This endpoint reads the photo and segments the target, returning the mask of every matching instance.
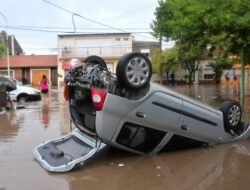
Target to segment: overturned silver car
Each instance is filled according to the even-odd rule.
[[[76,127],[74,131],[66,136],[55,140],[51,140],[43,144],[36,147],[33,152],[36,158],[43,167],[49,171],[60,172],[68,171],[77,166],[82,164],[93,155],[101,148],[107,145],[135,153],[142,154],[153,154],[164,151],[176,150],[184,148],[207,146],[249,138],[250,134],[249,125],[241,121],[242,112],[240,104],[238,102],[230,100],[224,102],[219,110],[194,100],[188,97],[157,84],[150,82],[152,71],[151,65],[149,59],[145,56],[139,53],[129,53],[120,58],[117,66],[116,75],[109,72],[105,63],[100,57],[94,56],[87,57],[84,62],[72,68],[65,77],[65,90],[64,94],[69,104],[70,117]]]

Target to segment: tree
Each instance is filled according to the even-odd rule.
[[[213,7],[213,11],[203,19],[208,27],[207,34],[210,39],[210,43],[215,46],[219,47],[224,50],[223,53],[232,53],[239,57],[240,57],[241,67],[241,75],[240,98],[242,102],[244,98],[245,69],[245,65],[250,62],[250,54],[248,53],[250,50],[250,5],[249,0],[240,0],[236,1],[232,0],[225,1],[214,1]]]
[[[170,48],[172,49],[167,49],[163,51],[159,50],[161,49],[156,49],[153,53],[152,58],[151,56],[151,60],[153,67],[153,71],[155,72],[159,71],[161,74],[166,73],[167,75],[167,79],[170,72],[175,72],[177,69],[179,65],[178,57],[178,53],[176,48]]]
[[[175,48],[171,48],[169,49],[164,50],[163,55],[164,59],[164,63],[161,66],[161,70],[162,70],[166,73],[167,73],[168,76],[169,72],[175,72],[179,66],[178,53],[177,49]]]
[[[5,44],[7,44],[6,32],[2,31],[0,33],[0,57],[6,52],[5,47],[6,47]]]
[[[189,84],[192,84],[194,80],[194,76],[195,72],[199,69],[199,65],[200,61],[205,53],[203,52],[207,51],[198,45],[186,43],[179,43],[181,42],[177,43],[177,47],[179,55],[178,54],[180,63],[181,64],[183,68],[187,69],[189,73],[188,76],[188,80]]]
[[[163,54],[161,50],[162,49],[155,49],[152,54],[151,59],[152,64],[153,72],[160,72],[162,75],[162,70],[160,69],[160,65],[164,63],[164,59]]]
[[[160,1],[155,13],[156,18],[153,22],[151,26],[156,36],[163,35],[167,39],[172,39],[176,41],[177,49],[179,53],[179,58],[181,65],[188,70],[189,74],[189,83],[192,83],[195,71],[199,69],[199,60],[203,59],[203,58],[207,51],[206,47],[207,41],[202,32],[201,28],[204,28],[201,19],[206,10],[202,9],[199,7],[193,7],[192,5],[195,0],[170,0],[164,1]]]
[[[156,8],[155,19],[151,26],[156,36],[162,35],[166,38],[176,40],[179,44],[183,44],[196,46],[196,49],[202,48],[202,52],[201,58],[206,52],[206,47],[210,46],[215,50],[219,49],[220,53],[225,55],[234,54],[241,58],[240,61],[242,65],[241,80],[241,99],[243,98],[244,86],[244,67],[250,59],[249,53],[250,49],[250,5],[249,0],[204,0],[200,1],[196,0],[161,0],[158,7]],[[182,51],[185,55],[190,53],[188,48],[184,48],[188,51]],[[192,48],[189,50],[193,51]]]
[[[0,57],[3,55],[4,51],[4,47],[3,43],[0,43]]]
[[[211,60],[209,63],[210,67],[212,67],[215,74],[215,80],[216,84],[219,84],[220,82],[221,77],[223,72],[223,70],[227,69],[231,69],[233,62],[225,59],[213,59],[215,60]]]

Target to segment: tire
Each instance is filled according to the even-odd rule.
[[[220,108],[220,112],[221,110],[223,114],[224,126],[224,127],[227,132],[234,131],[234,132],[238,131],[241,126],[242,109],[240,105],[237,101],[229,100],[228,100],[224,102],[223,103]]]
[[[128,53],[120,58],[116,69],[116,75],[119,83],[121,83],[125,88],[132,89],[140,89],[147,85],[150,81],[152,74],[152,67],[148,57],[140,53]]]
[[[88,65],[100,65],[101,68],[105,70],[107,70],[107,66],[105,62],[102,58],[98,56],[92,55],[93,56],[89,56],[84,59],[83,58],[83,62],[87,64]]]
[[[16,100],[20,103],[23,103],[27,101],[28,100],[28,96],[24,94],[23,95],[19,95],[18,99]]]

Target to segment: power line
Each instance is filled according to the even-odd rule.
[[[54,30],[37,29],[31,28],[17,27],[11,26],[7,26],[8,29],[16,30],[31,31],[39,32],[54,33],[58,34],[59,33],[74,34],[93,34],[93,32],[75,32],[74,30],[74,32]],[[127,31],[126,33],[137,34],[151,34],[151,32],[149,31],[130,31],[132,32]],[[99,32],[97,33],[101,34],[103,33]],[[150,38],[155,40],[155,38],[151,38],[150,36]],[[145,37],[147,36],[142,36]]]
[[[19,29],[19,27],[7,26],[8,29],[19,30],[30,31],[41,32],[56,33],[73,33],[71,32],[65,31],[51,30],[45,30],[39,29],[25,28],[20,27]]]
[[[81,15],[74,12],[68,10],[62,7],[50,2],[46,0],[42,0],[45,2],[66,12],[79,17],[81,18],[97,24],[110,28],[116,30],[123,32],[127,32],[124,30],[122,30],[118,28],[110,26],[100,22],[94,20],[86,17],[81,16]]]
[[[72,15],[78,16],[78,17],[96,24],[101,25],[105,27],[113,29],[119,31],[126,33],[128,33],[128,31],[122,30],[122,29],[107,25],[98,21],[85,17],[79,14],[66,9],[60,6],[50,2],[46,0],[42,0],[45,2],[55,7],[68,13]],[[156,39],[148,36],[147,36],[141,36],[147,38]]]
[[[41,29],[54,29],[71,30],[74,28],[70,27],[61,27],[45,26],[35,26],[19,25],[7,25],[8,28],[9,27],[22,28]],[[109,28],[102,28],[92,27],[94,28],[88,27],[79,27],[76,29],[87,30],[112,30]],[[122,28],[120,29],[127,30],[151,30],[151,28]],[[6,26],[0,25],[1,28]]]

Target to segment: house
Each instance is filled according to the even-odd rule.
[[[68,34],[58,35],[58,72],[62,77],[58,77],[58,84],[63,84],[63,78],[65,74],[70,67],[72,65],[79,62],[83,59],[90,55],[96,55],[102,57],[105,61],[109,70],[114,73],[116,69],[117,62],[120,57],[125,54],[134,51],[144,53],[147,55],[151,54],[154,48],[160,48],[160,42],[141,42],[135,41],[131,33],[100,33],[98,34]]]
[[[9,51],[9,55],[21,55],[23,54],[23,50],[20,45],[16,39],[14,35],[8,35],[8,42]],[[3,43],[4,45],[7,44],[6,32],[5,34],[5,32],[1,32],[0,35],[0,43]],[[6,50],[5,51],[6,53]]]
[[[140,52],[150,57],[152,56],[152,52],[153,53],[155,49],[159,49],[161,48],[160,46],[160,42],[148,41],[133,41],[132,46],[132,51],[135,52]]]
[[[55,55],[15,55],[9,57],[10,69],[10,75],[24,83],[27,83],[33,85],[39,85],[39,82],[43,74],[47,75],[48,79],[49,78],[52,85],[57,85],[57,56]],[[6,56],[2,56],[0,59],[0,75],[7,75],[7,61]]]
[[[43,74],[47,75],[52,85],[57,85],[57,55],[23,55],[23,51],[20,45],[16,39],[14,35],[9,35],[7,42],[6,32],[0,32],[0,42],[4,44],[8,42],[9,52],[8,57],[6,54],[6,49],[0,60],[0,75],[7,75],[9,69],[10,75],[18,80],[23,82],[24,84],[39,85],[39,82]],[[7,62],[9,62],[9,67],[7,66],[8,64]],[[10,60],[8,61],[7,56]]]

